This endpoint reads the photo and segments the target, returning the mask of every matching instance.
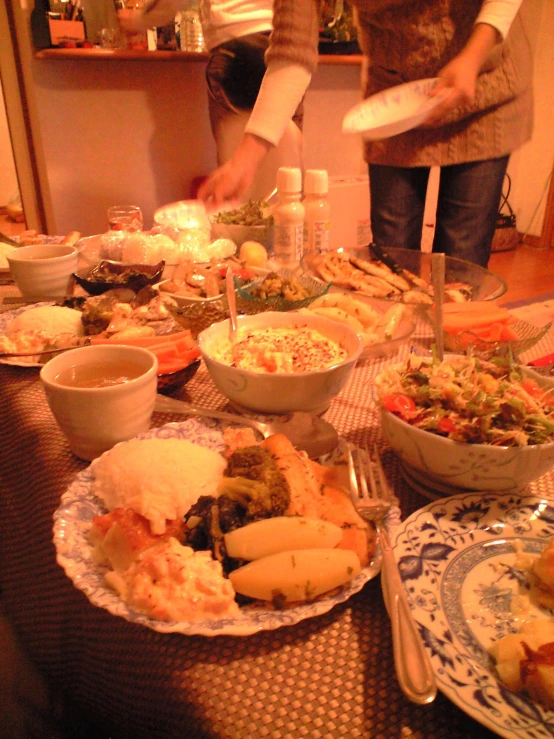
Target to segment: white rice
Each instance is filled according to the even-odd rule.
[[[10,339],[19,331],[43,331],[49,338],[65,333],[77,336],[82,336],[84,332],[80,311],[61,306],[40,306],[25,311],[20,314],[9,323],[6,329],[6,334]]]
[[[145,439],[126,442],[118,445],[92,463],[93,476],[92,493],[103,500],[108,510],[118,507],[129,508],[149,519],[152,533],[161,534],[165,532],[167,520],[180,520],[201,495],[217,495],[217,486],[226,464],[222,456],[211,450],[183,439]]]

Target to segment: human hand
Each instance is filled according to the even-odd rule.
[[[252,134],[245,134],[234,155],[225,163],[219,167],[203,182],[198,191],[198,198],[204,201],[208,201],[215,205],[220,205],[226,200],[238,198],[246,192],[252,183],[259,165],[265,155],[272,145],[268,142]]]
[[[441,69],[438,74],[438,82],[434,89],[428,94],[433,97],[440,96],[441,101],[430,113],[423,123],[424,127],[435,125],[452,110],[472,103],[474,99],[477,79],[481,68],[491,50],[499,40],[497,29],[486,23],[476,23],[467,43],[460,53]]]
[[[456,108],[470,104],[475,96],[475,88],[477,76],[477,71],[465,60],[463,56],[459,55],[449,62],[438,74],[438,81],[435,87],[429,92],[429,96],[440,98],[440,102],[430,113],[423,123],[424,126],[431,126],[442,120],[448,113]]]

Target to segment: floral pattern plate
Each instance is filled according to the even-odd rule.
[[[105,609],[112,614],[162,633],[176,632],[181,634],[210,636],[227,635],[245,636],[264,630],[271,630],[295,624],[303,620],[326,613],[336,605],[347,600],[379,573],[381,561],[379,553],[347,587],[339,588],[309,603],[304,603],[280,610],[275,610],[262,603],[242,608],[240,616],[196,622],[170,622],[156,621],[131,609],[105,584],[104,575],[106,569],[94,561],[92,548],[87,536],[92,518],[105,512],[102,502],[91,494],[94,463],[78,474],[61,499],[61,503],[54,516],[54,541],[58,562],[76,587],[84,592],[94,605]],[[182,438],[202,445],[215,451],[222,452],[224,447],[222,432],[225,424],[211,419],[189,419],[181,423],[171,423],[149,431],[136,438]],[[388,524],[391,531],[399,522],[399,509],[394,505],[389,513]]]
[[[473,718],[500,735],[508,738],[535,739],[554,736],[554,713],[533,702],[524,694],[511,692],[498,681],[488,650],[492,642],[517,629],[516,619],[510,608],[512,599],[525,585],[525,573],[516,567],[516,546],[531,554],[539,554],[548,539],[554,535],[554,502],[521,493],[507,494],[468,493],[431,503],[411,515],[396,531],[395,553],[413,613],[430,656],[439,687],[446,696]],[[548,617],[548,613],[532,608],[529,617]]]

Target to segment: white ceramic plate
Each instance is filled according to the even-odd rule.
[[[62,497],[60,505],[54,516],[54,542],[57,554],[57,560],[76,587],[84,592],[93,604],[129,621],[142,625],[162,633],[176,632],[181,634],[210,636],[225,635],[244,636],[262,631],[295,624],[305,619],[326,613],[336,605],[345,601],[362,588],[365,583],[376,576],[381,568],[379,555],[346,587],[338,589],[312,602],[290,607],[282,610],[273,610],[262,604],[242,609],[240,617],[236,617],[195,622],[166,622],[153,620],[134,611],[123,602],[115,592],[106,586],[104,579],[105,568],[95,563],[87,535],[93,516],[105,513],[102,502],[91,494],[92,473],[90,465],[78,475]],[[183,438],[218,452],[223,452],[222,423],[214,420],[202,419],[190,419],[182,423],[171,423],[157,429],[153,429],[137,438]],[[399,508],[393,507],[389,513],[388,524],[391,530],[399,523]]]
[[[360,133],[368,140],[374,140],[386,138],[402,133],[419,125],[427,116],[442,100],[441,96],[429,97],[428,92],[436,85],[437,78],[427,78],[392,87],[363,100],[348,111],[343,120],[342,132],[347,134]]]
[[[23,307],[9,311],[4,312],[0,314],[0,338],[6,335],[8,324],[15,318],[22,313],[30,309],[43,305],[53,305],[53,303],[39,303],[32,305]],[[1,358],[0,356],[0,364],[5,364],[23,367],[41,367],[42,363],[35,361],[33,357],[25,357]]]
[[[413,613],[430,656],[439,687],[445,695],[475,720],[506,738],[533,739],[554,736],[554,713],[534,703],[523,693],[511,692],[497,680],[493,663],[487,652],[492,642],[517,629],[516,617],[510,610],[511,601],[525,575],[516,568],[515,545],[522,546],[524,551],[538,555],[548,539],[554,535],[554,502],[531,495],[469,493],[431,503],[413,514],[397,529],[394,549]],[[542,618],[548,615],[536,609],[530,615]]]

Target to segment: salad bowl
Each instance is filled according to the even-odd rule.
[[[412,478],[425,481],[427,487],[438,491],[451,490],[463,491],[500,492],[520,490],[549,471],[554,465],[554,441],[552,435],[542,443],[533,443],[532,438],[527,445],[505,445],[488,441],[484,443],[471,443],[467,441],[457,441],[413,424],[402,418],[402,411],[395,411],[385,397],[382,383],[383,373],[376,379],[378,402],[381,415],[381,426],[386,440]],[[539,382],[545,391],[554,387],[554,379],[544,378],[540,380],[531,377],[526,368],[520,367],[522,374],[529,377],[535,385]],[[451,362],[460,355],[446,355],[445,362]]]

